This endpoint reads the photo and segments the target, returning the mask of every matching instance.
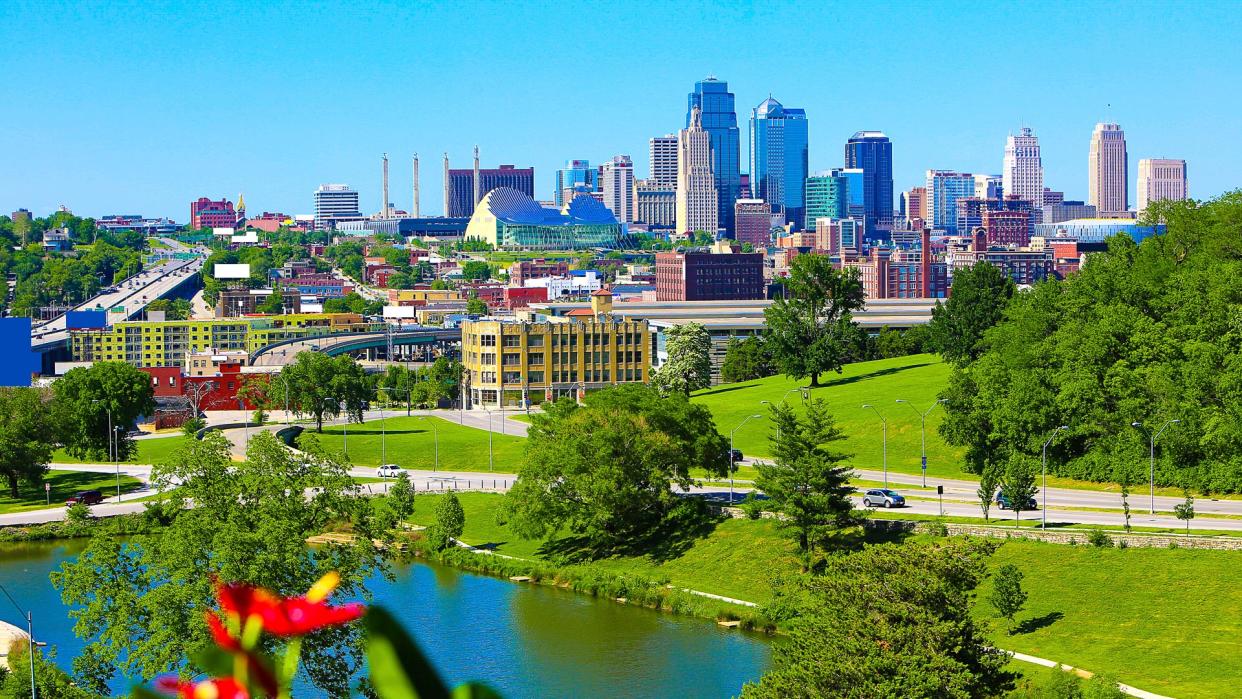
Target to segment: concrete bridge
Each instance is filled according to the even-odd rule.
[[[378,354],[386,354],[390,339],[393,347],[430,347],[461,342],[461,330],[454,328],[421,327],[395,331],[391,333],[379,332],[347,333],[290,339],[260,348],[250,355],[251,366],[282,366],[292,361],[297,354],[304,351],[317,351],[332,356],[363,353],[365,359],[375,359]]]

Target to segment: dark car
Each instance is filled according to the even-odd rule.
[[[998,491],[994,501],[1000,510],[1013,509],[1011,499],[1002,491]],[[1022,509],[1026,511],[1038,510],[1037,500],[1033,497],[1029,497],[1026,504]]]
[[[75,494],[66,500],[66,505],[82,504],[87,505],[95,505],[101,503],[103,499],[101,492],[97,490],[85,490],[76,492]]]
[[[730,452],[731,462],[738,462],[743,459],[743,455],[741,451],[733,448]]]

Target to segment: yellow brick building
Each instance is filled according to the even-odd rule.
[[[466,374],[469,404],[474,408],[487,409],[508,408],[522,408],[526,403],[535,404],[621,383],[645,383],[649,382],[650,336],[647,322],[610,315],[612,297],[606,290],[593,299],[594,310],[590,315],[574,316],[545,321],[523,321],[486,319],[462,322],[462,356]]]
[[[266,317],[171,321],[129,321],[117,323],[104,330],[76,330],[71,332],[70,339],[73,360],[78,362],[101,361],[126,361],[138,367],[184,366],[189,354],[212,348],[221,351],[245,351],[249,353],[279,341],[310,336],[376,330],[375,325],[364,322],[362,316],[351,313],[319,314],[292,314]]]

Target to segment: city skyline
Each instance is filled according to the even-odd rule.
[[[1004,9],[975,9],[973,19],[909,7],[851,19],[851,30],[889,38],[874,48],[830,27],[840,49],[823,56],[769,26],[782,12],[776,9],[699,4],[676,9],[642,5],[595,28],[593,7],[556,20],[589,44],[631,30],[649,37],[640,60],[630,52],[590,51],[581,67],[595,79],[574,81],[571,109],[543,110],[538,87],[568,95],[564,71],[535,58],[551,41],[532,32],[545,16],[472,18],[441,5],[332,14],[321,8],[229,6],[218,11],[238,20],[232,47],[188,32],[204,15],[176,5],[85,10],[38,4],[16,4],[0,10],[0,62],[11,66],[27,108],[9,112],[0,147],[19,168],[0,169],[0,188],[8,211],[23,206],[43,216],[61,204],[87,216],[126,212],[186,219],[188,200],[246,195],[253,212],[313,213],[313,191],[323,183],[346,183],[358,191],[364,213],[381,207],[380,155],[405,163],[415,151],[431,162],[446,150],[455,164],[467,164],[477,143],[486,168],[506,164],[535,168],[535,198],[551,199],[554,172],[572,158],[601,163],[620,153],[632,157],[637,178],[649,175],[648,139],[683,127],[687,92],[713,74],[736,95],[735,110],[745,116],[771,93],[807,110],[811,172],[843,166],[840,148],[856,130],[883,130],[893,141],[894,194],[921,183],[926,169],[1000,174],[1006,136],[1030,125],[1040,137],[1046,186],[1072,200],[1087,200],[1087,151],[1095,122],[1116,122],[1125,130],[1130,157],[1127,188],[1135,192],[1139,159],[1184,158],[1193,170],[1190,195],[1202,198],[1233,188],[1231,123],[1242,97],[1209,87],[1238,72],[1238,48],[1226,42],[1238,20],[1201,10],[1169,22],[1181,9],[1138,4],[1124,15],[1092,17],[1055,4],[1039,20],[1058,29],[1057,38],[1029,28],[993,36],[988,22],[1006,22]],[[971,99],[969,90],[948,101],[928,85],[902,83],[899,78],[926,57],[899,39],[916,28],[951,27],[982,55],[1032,54],[1017,61],[1054,78],[1046,88],[1029,84],[1002,102]],[[1196,38],[1140,75],[1115,73],[1116,52],[1157,27],[1165,38],[1183,34]],[[120,51],[106,37],[141,16],[160,21],[179,39],[177,52],[166,51],[156,38],[137,37]],[[686,23],[710,19],[720,41],[695,52],[661,40]],[[197,101],[185,85],[208,79],[226,81],[239,92],[232,101]],[[423,214],[439,215],[439,173],[433,166],[422,171]],[[404,166],[391,172],[391,205],[409,211],[410,174]],[[89,39],[59,48],[54,58],[39,48],[39,33],[51,29]],[[845,60],[853,67],[831,85],[819,85],[806,77]],[[505,61],[509,44],[488,39],[520,33],[531,58]],[[810,24],[837,19],[842,9],[801,7]],[[341,80],[352,87],[349,97],[322,99],[315,90]],[[758,58],[737,47],[761,45],[770,37],[784,48]],[[1177,84],[1179,93],[1164,101],[1149,98],[1154,86]],[[743,126],[739,146],[740,165],[748,167],[749,135]],[[371,38],[334,40],[326,49],[306,40],[345,35]],[[468,27],[477,41],[459,41]]]

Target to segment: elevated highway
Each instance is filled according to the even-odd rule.
[[[282,366],[292,361],[297,354],[304,351],[317,351],[331,356],[369,350],[387,349],[390,337],[393,346],[428,346],[438,344],[461,342],[461,330],[432,327],[421,327],[404,329],[390,333],[378,332],[350,333],[291,339],[263,347],[252,353],[250,357],[250,366]]]

